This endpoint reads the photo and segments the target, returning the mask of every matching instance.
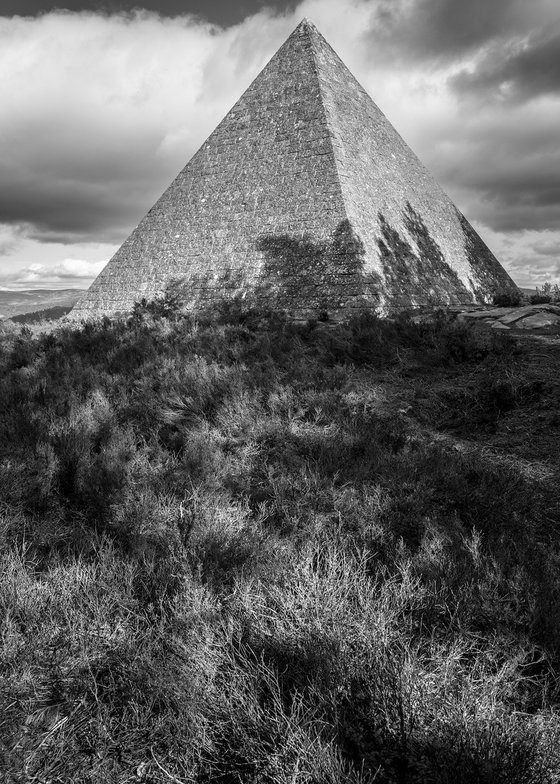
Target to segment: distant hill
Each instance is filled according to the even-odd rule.
[[[14,316],[54,308],[72,308],[83,293],[83,289],[68,289],[62,290],[37,289],[33,290],[8,291],[0,289],[0,319],[10,318]]]
[[[11,321],[22,324],[32,324],[59,319],[66,315],[72,310],[72,306],[56,306],[42,310],[16,315],[11,317]]]

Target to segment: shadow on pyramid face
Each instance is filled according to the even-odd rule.
[[[377,242],[386,283],[389,302],[396,308],[408,305],[411,301],[417,304],[442,303],[472,303],[473,295],[446,261],[440,247],[431,235],[421,215],[407,202],[402,215],[403,223],[409,234],[415,241],[417,253],[406,238],[400,235],[397,229],[390,224],[382,212],[377,213],[382,235]]]
[[[365,308],[376,308],[379,304],[380,278],[374,274],[367,275],[364,271],[364,245],[347,219],[339,223],[330,240],[324,241],[315,241],[310,237],[295,238],[288,235],[264,235],[257,240],[256,247],[264,256],[264,262],[255,294],[260,301],[268,301],[270,308],[289,310],[309,310],[319,315]]]
[[[284,311],[298,318],[326,318],[333,314],[349,314],[353,311],[378,308],[381,278],[374,273],[364,273],[364,245],[347,220],[342,220],[328,240],[315,240],[311,235],[293,236],[287,234],[264,234],[257,237],[254,246],[262,260],[258,273],[250,280],[243,271],[228,269],[218,277],[210,273],[193,277],[179,285],[187,305],[203,309],[206,302],[210,310],[227,310],[234,305],[243,310]]]
[[[456,213],[463,232],[466,255],[470,263],[474,278],[471,282],[475,291],[477,298],[484,300],[484,295],[488,290],[515,291],[516,287],[503,268],[474,229],[463,215],[456,208]]]
[[[484,301],[503,277],[504,289],[513,284],[465,218],[457,211],[464,238],[464,246],[470,266],[469,288],[445,259],[442,249],[430,232],[423,217],[408,201],[400,217],[406,234],[395,227],[380,210],[376,217],[379,233],[377,238],[380,272],[366,271],[364,244],[348,220],[342,220],[328,239],[315,239],[311,235],[261,234],[255,240],[253,246],[261,263],[256,270],[223,268],[219,273],[213,271],[189,277],[178,286],[186,306],[192,311],[232,313],[253,310],[287,313],[296,318],[344,318],[361,310],[396,311],[416,306],[471,303],[477,300]]]

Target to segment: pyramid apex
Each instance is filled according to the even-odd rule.
[[[307,17],[303,17],[302,19],[293,32],[304,31],[317,31],[316,27]]]

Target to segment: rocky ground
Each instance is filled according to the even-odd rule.
[[[553,327],[560,327],[560,306],[552,304],[540,304],[536,305],[526,305],[518,307],[496,307],[488,308],[480,306],[449,308],[457,310],[459,319],[475,320],[488,324],[495,329],[519,329],[532,330]]]

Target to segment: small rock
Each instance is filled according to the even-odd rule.
[[[470,312],[464,312],[460,314],[462,318],[477,319],[497,318],[505,316],[513,311],[511,308],[493,308],[495,309],[482,310]]]
[[[548,304],[543,304],[539,305],[530,305],[517,308],[499,318],[503,324],[510,324],[520,320],[526,316],[541,313],[545,311],[551,313],[560,314],[560,308],[556,306]]]

